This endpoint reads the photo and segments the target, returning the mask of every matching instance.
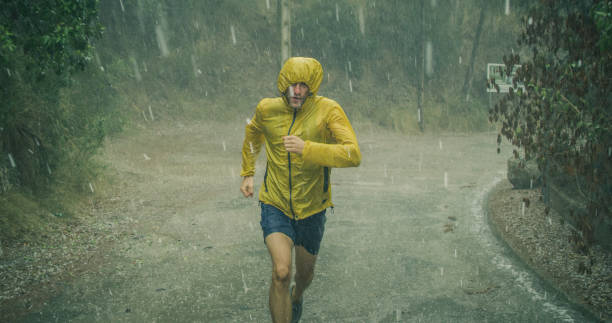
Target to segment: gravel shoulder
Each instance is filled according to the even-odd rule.
[[[596,317],[606,321],[612,320],[612,254],[597,245],[593,247],[590,255],[584,255],[575,250],[570,241],[572,229],[557,212],[551,210],[546,214],[544,203],[539,189],[527,190],[514,189],[508,181],[504,180],[490,192],[486,207],[489,222],[493,230],[515,253],[523,261],[548,283],[563,293],[570,300],[581,305]],[[584,270],[589,262],[592,262],[591,273],[585,273]]]

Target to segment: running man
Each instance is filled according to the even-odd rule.
[[[265,142],[267,162],[263,183],[259,190],[259,197],[261,208],[261,225],[265,242],[273,264],[272,279],[269,295],[269,306],[273,322],[298,322],[301,316],[303,300],[302,295],[313,279],[315,263],[324,231],[326,209],[333,206],[331,199],[330,172],[332,167],[355,167],[360,164],[361,155],[355,133],[346,115],[338,103],[330,99],[316,95],[324,75],[322,66],[315,58],[293,57],[286,61],[279,74],[277,83],[280,96],[275,98],[266,98],[260,101],[253,117],[247,125],[242,151],[242,166],[241,175],[243,179],[240,190],[245,197],[252,197],[254,193],[253,180],[256,158]],[[295,285],[290,289],[292,266],[292,252],[295,246]]]

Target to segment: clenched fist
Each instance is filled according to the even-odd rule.
[[[253,177],[251,176],[247,176],[245,177],[244,177],[241,185],[240,190],[243,193],[244,197],[253,197],[254,188],[253,183]]]
[[[296,153],[301,155],[304,148],[305,142],[300,138],[296,136],[286,136],[282,137],[285,148],[288,152]]]

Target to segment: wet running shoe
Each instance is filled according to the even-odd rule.
[[[296,303],[292,303],[292,318],[291,323],[298,323],[301,317],[302,313],[302,309],[303,299]],[[293,295],[293,290],[295,287],[294,285],[291,290],[291,294],[289,295]]]

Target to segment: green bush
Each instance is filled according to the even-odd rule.
[[[523,150],[526,158],[535,158],[546,174],[563,173],[581,186],[579,198],[586,200],[586,214],[577,214],[576,222],[581,233],[576,239],[578,247],[585,252],[593,242],[593,232],[603,219],[611,216],[612,194],[612,165],[610,157],[612,142],[612,116],[609,111],[610,103],[612,63],[609,39],[611,6],[609,1],[540,1],[532,5],[529,15],[523,18],[522,45],[530,49],[532,55],[518,71],[517,81],[525,83],[526,91],[511,92],[490,111],[491,121],[501,122],[501,134]],[[508,67],[520,63],[520,56],[514,54],[504,59]]]

